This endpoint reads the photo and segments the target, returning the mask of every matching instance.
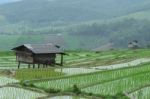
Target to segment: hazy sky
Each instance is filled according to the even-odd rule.
[[[12,2],[19,1],[21,0],[0,0],[0,4]]]

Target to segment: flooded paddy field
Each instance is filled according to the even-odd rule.
[[[0,94],[4,94],[0,98],[8,98],[12,97],[18,99],[22,96],[25,97],[22,99],[31,99],[29,98],[35,99],[39,98],[44,99],[91,99],[90,96],[98,97],[97,99],[103,99],[108,98],[112,99],[112,97],[120,97],[118,99],[128,99],[127,96],[133,97],[140,99],[149,99],[149,86],[145,87],[141,87],[144,86],[149,85],[150,59],[150,50],[146,49],[141,49],[137,50],[123,50],[115,51],[93,52],[66,52],[69,54],[64,57],[64,67],[58,66],[50,66],[44,69],[42,65],[39,70],[36,65],[34,70],[32,67],[29,69],[27,64],[22,64],[20,69],[17,68],[18,64],[15,60],[15,56],[13,54],[0,56]],[[66,95],[66,93],[73,93],[76,95]],[[22,86],[22,88],[18,87],[10,86],[8,85]],[[128,92],[132,89],[137,89],[130,93]],[[55,60],[59,62],[60,56]],[[128,96],[125,95],[125,91],[129,94]],[[123,94],[117,94],[121,92]],[[18,94],[14,93],[17,92]],[[62,95],[57,95],[60,94]],[[138,97],[143,97],[139,98]]]

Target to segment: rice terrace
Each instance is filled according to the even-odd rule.
[[[0,52],[0,99],[17,99],[21,97],[24,99],[149,99],[150,97],[149,93],[150,89],[150,49],[137,49],[133,50],[129,49],[125,50],[116,50],[93,52],[95,51],[65,51],[66,55],[64,57],[64,62],[63,66],[56,65],[54,66],[50,66],[38,68],[38,64],[34,68],[30,67],[29,69],[27,64],[22,64],[18,70],[18,64],[16,61],[16,57],[14,53],[9,51],[5,52]],[[60,62],[61,57],[56,57],[56,61]]]
[[[0,99],[150,99],[150,0],[0,0]]]

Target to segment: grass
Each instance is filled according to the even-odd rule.
[[[6,56],[14,56],[14,53],[10,51],[0,51],[0,55],[1,57]]]
[[[10,78],[4,77],[0,77],[0,86],[1,86],[13,83],[18,83],[20,81]]]
[[[133,89],[139,88],[150,83],[150,67],[149,63],[145,63],[135,67],[129,67],[118,69],[105,71],[101,71],[89,73],[79,74],[70,76],[66,76],[66,75],[60,72],[54,70],[54,68],[42,69],[18,69],[20,70],[15,69],[12,71],[16,71],[14,76],[12,76],[21,81],[28,80],[27,83],[29,82],[30,87],[35,87],[39,89],[50,91],[60,90],[62,92],[71,92],[75,91],[75,89],[81,90],[82,94],[87,93],[91,95],[98,95],[106,97],[111,97],[110,99],[114,96],[118,96],[124,92],[124,91],[127,92]],[[148,49],[129,50],[125,49],[127,50],[114,50],[101,52],[83,51],[66,51],[67,54],[64,58],[64,67],[74,67],[72,68],[79,67],[89,67],[105,65],[122,63],[137,59],[144,58],[150,58],[150,50]],[[9,52],[0,52],[0,69],[5,68],[3,69],[9,68],[7,69],[17,68],[17,64],[15,61],[15,55],[11,52],[7,51]],[[136,91],[131,93],[137,97],[139,93],[139,90]],[[140,90],[142,90],[144,94],[145,96],[148,89],[144,88]],[[9,80],[0,78],[2,82],[10,81]],[[60,61],[60,57],[57,57],[56,61]],[[29,67],[26,65],[20,65],[23,67]],[[121,99],[123,98],[119,98],[117,99]],[[2,75],[1,72],[0,75]],[[148,94],[147,97],[149,97]]]
[[[37,79],[52,78],[56,77],[63,76],[63,73],[57,72],[53,69],[18,69],[20,70],[16,70],[15,77],[16,79],[23,80],[28,80]]]
[[[37,98],[47,96],[44,94],[38,93],[36,92],[23,89],[19,88],[11,87],[2,87],[4,88],[0,88],[0,98],[3,99],[21,99],[19,98],[24,99],[36,99]]]
[[[143,87],[145,88],[141,88],[141,89],[136,91],[129,94],[129,96],[137,99],[150,99],[150,93],[149,95],[150,89],[150,87]]]
[[[69,89],[73,87],[73,85],[77,85],[80,88],[91,86],[91,85],[100,83],[113,80],[115,79],[119,79],[123,78],[127,76],[131,76],[139,73],[148,72],[150,71],[150,67],[149,64],[147,64],[143,66],[129,68],[114,70],[101,72],[91,73],[79,75],[65,77],[61,77],[57,79],[51,80],[53,79],[49,80],[48,79],[44,81],[45,80],[39,81],[41,80],[34,82],[34,85],[39,88],[45,89],[52,88],[57,89],[64,90],[64,91]]]
[[[150,50],[148,49],[140,49],[136,50],[116,50],[100,52],[96,53],[91,51],[78,51],[67,52],[65,53],[69,54],[64,57],[64,67],[91,67],[96,66],[107,65],[121,63],[126,62],[139,58],[148,57],[146,58],[150,57]],[[15,61],[15,56],[13,52],[5,51],[7,52],[0,52],[0,68],[3,67],[4,69],[5,65],[7,67],[17,67],[17,63]],[[60,57],[57,57],[57,62],[60,62]],[[27,67],[27,65],[24,66]]]
[[[127,62],[138,58],[149,57],[150,57],[150,50],[148,49],[140,49],[138,50],[116,50],[100,52],[96,53],[94,52],[72,52],[68,53],[68,56],[65,56],[64,61],[64,66],[70,67],[74,66],[72,67],[78,67],[85,66],[83,67],[96,66],[107,65],[120,63],[125,62]],[[59,60],[58,58],[57,60]]]
[[[133,76],[127,77],[113,81],[111,81],[101,84],[99,84],[92,86],[82,89],[82,91],[87,92],[85,93],[90,93],[104,95],[117,95],[118,93],[122,93],[135,88],[139,87],[143,85],[149,84],[150,82],[150,74],[149,72],[145,72],[145,73],[138,74]]]

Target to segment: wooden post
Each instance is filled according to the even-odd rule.
[[[17,53],[16,54],[16,62],[18,60]]]
[[[63,54],[61,54],[61,64],[59,65],[63,66]]]
[[[35,68],[35,64],[33,64],[33,68]]]
[[[38,64],[38,68],[40,68],[40,64]]]
[[[20,62],[18,62],[18,70],[20,67]]]
[[[30,64],[28,64],[28,68],[30,68]]]

